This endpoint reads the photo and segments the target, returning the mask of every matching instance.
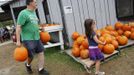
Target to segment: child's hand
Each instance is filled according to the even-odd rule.
[[[104,46],[106,43],[106,41],[104,41],[103,44]]]

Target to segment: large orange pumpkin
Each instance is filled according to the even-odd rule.
[[[79,49],[81,50],[86,49],[83,45],[80,45]]]
[[[82,43],[83,47],[86,49],[88,49],[89,43],[88,45],[88,40],[86,38]]]
[[[118,30],[118,29],[122,29],[123,23],[119,22],[118,21],[115,25],[115,29]]]
[[[117,31],[119,35],[123,35],[123,30],[120,29],[118,30]]]
[[[117,49],[119,45],[117,41],[115,40],[113,40],[112,43],[114,45],[115,49]]]
[[[78,41],[74,41],[73,44],[73,49],[75,47],[79,47],[78,43],[76,42]]]
[[[114,37],[118,36],[118,32],[116,31],[111,31],[111,35],[116,36]]]
[[[134,28],[134,22],[129,22],[129,25],[132,27],[130,28]]]
[[[80,49],[76,47],[72,49],[72,52],[73,56],[78,57],[80,56]]]
[[[81,58],[84,59],[89,58],[89,50],[87,49],[83,50],[81,50],[80,55]]]
[[[129,38],[131,34],[131,31],[125,31],[124,34],[127,38]]]
[[[14,59],[17,61],[21,62],[25,61],[28,57],[28,53],[26,48],[24,47],[17,47],[15,50],[13,56],[14,54]]]
[[[110,37],[105,37],[105,40],[107,44],[112,42],[112,38]]]
[[[134,28],[131,28],[131,32],[134,32]]]
[[[112,54],[113,53],[115,49],[113,45],[111,44],[106,44],[103,49],[103,53],[108,54]]]
[[[116,37],[115,36],[111,36],[112,40],[116,40]]]
[[[126,45],[128,42],[128,38],[125,36],[119,36],[117,40],[120,46],[121,45]]]
[[[99,36],[99,40],[103,42],[105,41],[105,38],[101,36],[100,38]]]
[[[47,32],[40,32],[40,38],[43,43],[45,43],[49,41],[50,41],[51,37],[49,33]]]
[[[110,31],[109,31],[105,29],[101,31],[101,34],[102,36],[106,34],[110,34]]]
[[[76,40],[79,45],[81,45],[84,40],[84,38],[85,37],[81,36],[76,39],[78,40]]]
[[[132,32],[130,36],[130,39],[134,40],[134,32]]]
[[[105,27],[107,30],[112,31],[114,30],[114,27],[111,25],[109,25]]]
[[[123,25],[122,30],[125,31],[130,31],[131,30],[131,26],[127,25],[129,24],[124,24],[126,25]]]
[[[73,40],[75,40],[81,35],[77,32],[73,32],[72,37]]]

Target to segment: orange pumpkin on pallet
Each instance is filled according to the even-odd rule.
[[[123,23],[119,22],[116,22],[115,24],[115,28],[116,30],[121,29],[122,29]]]
[[[117,41],[115,39],[114,41],[113,39],[112,44],[115,48],[116,49],[117,49],[119,45]]]
[[[130,39],[134,40],[134,32],[132,32],[130,36]]]
[[[131,34],[131,31],[125,31],[124,34],[127,38],[129,38]]]
[[[72,49],[72,52],[73,56],[78,57],[80,56],[80,49],[76,47]]]
[[[117,40],[120,46],[121,45],[122,47],[122,45],[126,45],[128,42],[128,38],[125,36],[118,36],[118,39]]]
[[[82,42],[82,46],[86,49],[88,49],[89,43],[88,45],[88,40],[86,39]]]
[[[82,45],[81,44],[79,48],[81,49],[79,50],[87,49]]]
[[[119,35],[117,31],[111,31],[111,33],[110,34],[116,37],[117,36]]]
[[[25,61],[28,57],[28,53],[26,48],[24,47],[17,47],[15,50],[13,55],[15,60],[21,62]]]
[[[112,54],[113,53],[115,49],[113,45],[111,44],[106,44],[103,49],[103,53],[108,54]]]
[[[131,32],[134,32],[134,28],[131,28]]]
[[[109,25],[105,27],[107,30],[112,31],[114,30],[114,27],[111,25]]]
[[[126,25],[123,25],[122,30],[125,31],[130,31],[131,30],[131,26],[127,25],[129,24],[124,24]]]
[[[81,36],[79,37],[78,37],[76,41],[77,41],[78,45],[81,45],[84,40],[84,38],[85,37]]]
[[[74,32],[72,35],[72,39],[75,40],[80,36],[78,32]]]
[[[123,30],[120,29],[118,30],[117,31],[119,35],[123,35]]]
[[[80,57],[83,59],[89,58],[89,50],[87,49],[83,49],[85,50],[81,50],[80,53]]]

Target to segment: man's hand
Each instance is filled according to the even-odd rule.
[[[17,40],[16,46],[21,47],[21,43],[18,41]]]
[[[44,32],[45,31],[43,26],[42,28],[41,26],[41,31]]]

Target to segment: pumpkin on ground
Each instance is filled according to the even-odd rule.
[[[106,44],[103,49],[103,53],[108,54],[112,54],[113,53],[115,49],[113,45],[111,44]]]
[[[40,38],[43,43],[49,42],[51,38],[50,34],[47,32],[40,32]]]
[[[89,58],[89,50],[87,49],[83,49],[85,50],[81,50],[80,53],[80,57],[83,59]]]
[[[15,60],[21,62],[25,61],[28,57],[28,53],[26,48],[24,47],[17,47],[15,50],[13,55]]]

